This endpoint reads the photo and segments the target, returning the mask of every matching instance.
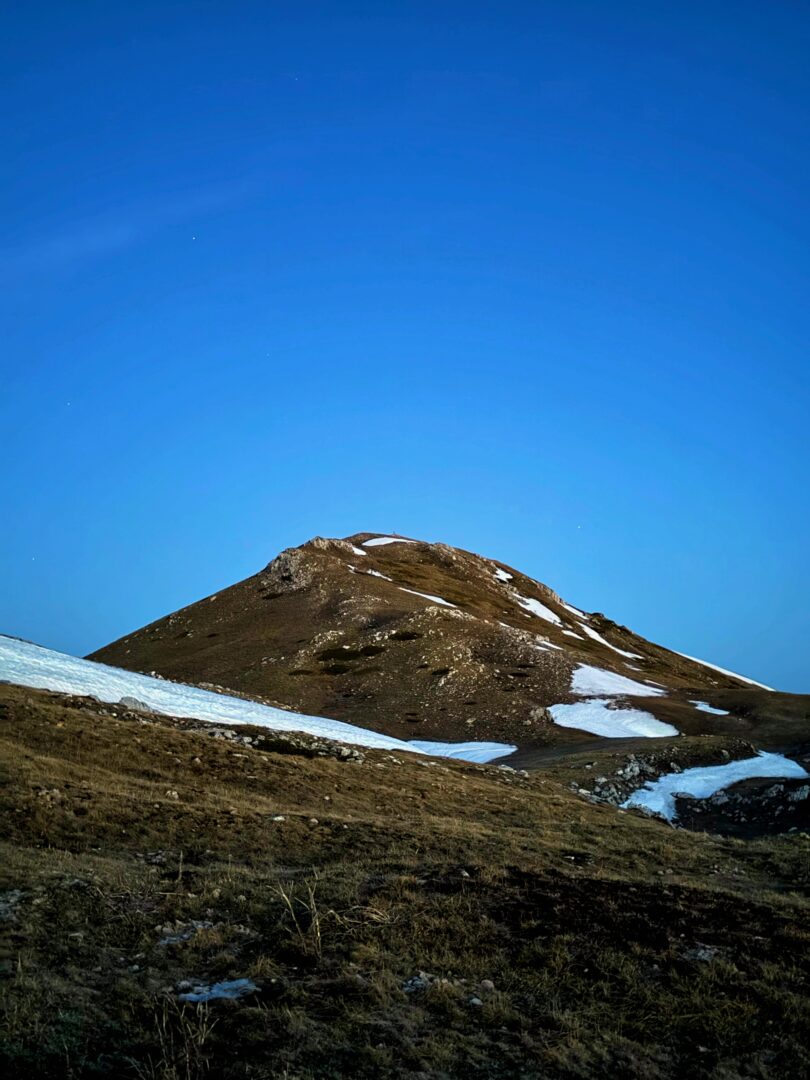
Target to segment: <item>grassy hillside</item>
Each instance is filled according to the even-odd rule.
[[[654,820],[590,803],[571,791],[567,764],[530,774],[366,750],[356,754],[310,738],[243,729],[253,743],[214,737],[199,725],[140,715],[122,707],[2,686],[0,784],[4,830],[0,876],[2,1047],[4,1074],[15,1077],[247,1078],[402,1077],[616,1077],[673,1078],[798,1077],[810,1069],[808,888],[810,884],[810,840],[802,833],[747,842],[679,831]],[[238,999],[196,1004],[180,998],[199,984],[248,978],[255,988]]]

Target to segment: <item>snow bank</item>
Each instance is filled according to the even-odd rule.
[[[431,750],[422,751],[419,744],[404,741],[335,720],[299,714],[187,685],[159,679],[62,654],[21,640],[0,635],[0,680],[14,684],[65,693],[95,697],[103,702],[118,703],[124,697],[131,697],[160,713],[227,725],[249,724],[280,731],[302,732],[339,742],[381,749],[425,753],[483,762],[513,751],[515,747],[491,743],[430,744]]]
[[[597,695],[656,696],[665,694],[665,690],[644,684],[624,676],[588,665],[579,665],[573,673],[571,689],[573,693],[582,696]]]
[[[511,754],[517,750],[517,746],[490,742],[481,742],[451,743],[417,740],[411,740],[408,745],[426,754],[457,759],[479,763],[487,763],[495,759]]]
[[[500,581],[505,583],[513,579],[513,575],[507,572],[500,568],[496,568],[494,572],[495,578]]]
[[[676,728],[659,720],[648,712],[632,709],[611,708],[609,699],[596,699],[568,705],[562,704],[551,706],[548,710],[557,725],[569,728],[574,728],[609,738],[642,737],[663,737],[680,734]]]
[[[724,765],[691,768],[679,773],[666,774],[654,781],[648,781],[643,788],[636,791],[623,803],[623,807],[643,807],[671,821],[676,817],[674,794],[684,792],[703,799],[741,780],[756,777],[791,778],[801,778],[809,775],[805,769],[795,761],[778,754],[761,752],[755,757],[732,762]]]
[[[223,724],[250,724],[282,731],[298,731],[341,742],[386,749],[408,749],[408,743],[339,721],[291,712],[188,685],[168,681],[76,658],[11,638],[0,636],[0,679],[16,684],[66,693],[93,696],[102,701],[116,703],[123,697],[132,697],[161,713]]]

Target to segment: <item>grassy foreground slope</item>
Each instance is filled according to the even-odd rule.
[[[674,1078],[798,1077],[810,1071],[809,840],[801,833],[748,843],[674,830],[659,822],[590,803],[570,791],[562,768],[530,774],[369,750],[354,755],[313,739],[240,728],[253,743],[214,737],[201,725],[139,715],[120,706],[11,687],[0,687],[0,819],[4,824],[0,860],[2,1042],[0,1068],[10,1077],[225,1078],[432,1077],[613,1077]],[[248,978],[256,989],[235,1001],[184,1002],[179,995],[196,985]]]

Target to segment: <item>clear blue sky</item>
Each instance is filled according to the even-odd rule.
[[[259,569],[279,550],[318,535],[391,530],[466,547],[514,564],[585,607],[603,611],[653,639],[789,690],[809,691],[810,584],[808,580],[808,132],[810,16],[804,3],[351,3],[65,3],[8,7],[2,42],[2,142],[0,578],[0,629],[79,654]]]

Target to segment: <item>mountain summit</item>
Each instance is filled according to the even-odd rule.
[[[740,731],[740,720],[731,714],[742,693],[759,698],[768,687],[654,644],[600,613],[585,612],[567,603],[551,588],[502,563],[454,547],[399,536],[359,533],[345,539],[315,538],[299,547],[284,550],[258,574],[147,626],[93,653],[91,659],[172,679],[220,687],[317,715],[349,721],[402,739],[498,739],[529,747],[584,740],[596,736],[629,737]]]

